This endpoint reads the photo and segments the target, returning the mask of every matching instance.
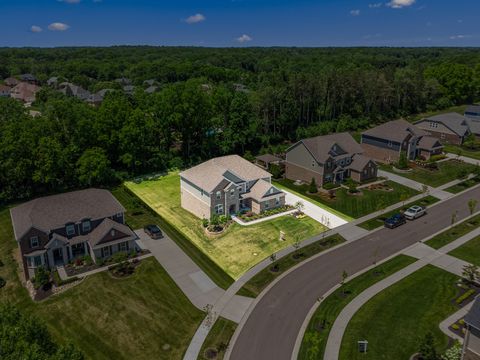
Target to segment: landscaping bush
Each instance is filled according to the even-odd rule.
[[[113,263],[120,263],[126,261],[128,258],[128,254],[125,252],[116,252],[110,259],[110,261]]]
[[[349,178],[346,182],[347,187],[348,185],[348,192],[353,194],[358,192],[357,188],[357,184],[356,183],[353,179]]]
[[[442,154],[438,154],[440,155],[433,155],[429,158],[428,162],[429,160],[430,163],[439,161],[445,159],[446,159],[446,155]]]
[[[33,286],[34,284],[35,289],[38,289],[50,283],[50,274],[47,269],[43,268],[45,267],[41,267],[39,268],[38,268],[35,275],[32,280]]]
[[[111,271],[113,275],[118,277],[122,277],[130,275],[134,273],[135,268],[134,264],[131,263],[127,261],[123,262],[109,267],[109,271]]]
[[[2,278],[0,276],[0,288],[2,288],[6,285],[6,281]]]
[[[476,293],[476,291],[474,289],[470,289],[456,299],[455,302],[459,305],[463,303],[466,300]]]
[[[271,173],[273,178],[275,179],[279,179],[283,177],[283,171],[282,167],[276,164],[271,164],[269,168],[270,173]]]
[[[83,263],[87,266],[91,266],[93,263],[93,261],[90,255],[84,255],[82,258]]]
[[[204,218],[202,220],[202,226],[205,228],[207,228],[209,224],[209,223],[208,219]]]
[[[308,192],[313,194],[318,192],[317,184],[316,183],[315,178],[312,177],[312,179],[308,189]]]
[[[333,183],[334,182],[328,182],[323,185],[323,188],[326,190],[330,190],[334,189],[338,187],[338,185]]]
[[[57,270],[51,273],[53,274],[52,275],[53,281],[55,285],[55,286],[59,287],[79,280],[79,278],[77,277],[72,277],[66,280],[62,280],[60,277]]]
[[[403,170],[408,169],[408,161],[406,153],[403,150],[400,154],[399,160],[398,161],[396,165],[397,168]]]

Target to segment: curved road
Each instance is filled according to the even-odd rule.
[[[457,220],[461,220],[470,215],[467,203],[472,198],[480,200],[480,187],[466,192],[441,203],[429,209],[428,215],[393,230],[383,229],[375,232],[306,263],[290,273],[275,284],[260,300],[250,314],[233,345],[229,360],[259,359],[266,360],[290,360],[298,333],[307,314],[316,301],[330,289],[341,281],[341,276],[344,269],[349,274],[353,274],[371,265],[376,254],[377,261],[392,255],[413,244],[451,225],[452,214],[458,210]]]

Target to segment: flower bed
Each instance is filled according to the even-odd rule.
[[[120,263],[110,266],[108,270],[113,277],[118,278],[124,278],[129,276],[133,274],[135,270],[135,268],[139,265],[140,261],[138,259],[134,259],[134,260],[130,262],[128,261],[124,261]]]
[[[265,218],[274,215],[283,213],[294,209],[294,207],[290,205],[284,205],[284,206],[277,208],[269,210],[267,210],[259,214],[255,214],[251,211],[239,216],[238,218],[245,222],[250,222],[256,220]]]

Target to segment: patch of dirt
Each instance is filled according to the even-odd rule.
[[[209,348],[205,350],[204,354],[207,359],[216,359],[218,355],[218,351],[217,350],[212,348]]]

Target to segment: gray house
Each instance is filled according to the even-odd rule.
[[[57,266],[61,266],[78,257],[90,255],[95,263],[99,259],[107,258],[119,251],[127,252],[135,249],[136,234],[124,223],[125,209],[109,191],[94,188],[39,198],[29,201],[11,209],[11,215],[14,232],[21,253],[26,280],[33,277],[37,268],[42,267],[51,269]]]
[[[462,360],[480,360],[480,298],[477,297],[468,313],[464,319],[466,327],[466,331],[464,339],[463,349],[462,354]]]
[[[421,129],[430,133],[430,135],[438,139],[443,143],[462,145],[465,139],[471,132],[469,119],[457,113],[447,113],[433,116],[423,119],[415,123],[416,126]]]
[[[480,105],[475,104],[473,105],[468,106],[464,113],[464,116],[475,120],[480,120]]]

